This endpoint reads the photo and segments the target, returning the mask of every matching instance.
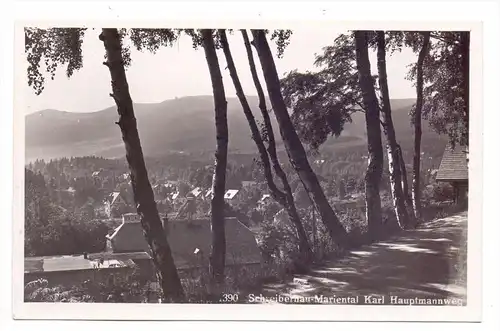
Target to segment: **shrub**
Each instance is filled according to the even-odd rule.
[[[284,263],[289,259],[292,260],[298,256],[298,240],[290,224],[287,224],[283,221],[277,221],[273,219],[265,219],[261,224],[261,230],[257,236],[257,240],[260,246],[264,259],[267,263],[274,262],[279,264]]]
[[[277,265],[279,269],[285,273],[302,272],[305,266],[302,262],[297,237],[293,228],[288,219],[278,221],[274,220],[266,220],[262,223],[262,227],[258,237],[259,244],[266,262]],[[318,215],[314,219],[310,208],[299,210],[304,228],[306,232],[314,254],[314,262],[320,262],[327,258],[333,258],[342,254],[340,249],[331,239],[328,231]],[[350,240],[355,244],[361,244],[366,241],[367,225],[361,209],[353,208],[346,208],[341,210],[336,210],[340,221],[350,236]],[[278,275],[282,278],[282,274]]]
[[[453,188],[450,184],[446,183],[435,183],[429,185],[423,190],[422,195],[422,200],[429,204],[434,202],[438,202],[453,201],[454,197],[454,192]]]

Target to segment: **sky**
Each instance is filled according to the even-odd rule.
[[[127,70],[127,77],[132,98],[135,103],[155,103],[178,97],[196,95],[211,95],[212,89],[208,69],[202,47],[195,50],[189,37],[183,36],[172,47],[160,49],[156,54],[136,51],[133,47],[131,52],[132,64]],[[114,105],[113,100],[109,95],[111,91],[109,71],[103,64],[104,51],[102,43],[98,38],[99,29],[87,30],[83,45],[83,67],[70,78],[66,78],[64,68],[59,69],[54,80],[48,79],[41,95],[37,96],[24,80],[24,100],[25,114],[47,109],[53,109],[71,112],[89,112],[98,111]],[[315,70],[314,64],[315,54],[322,52],[322,48],[331,44],[336,36],[346,31],[329,29],[296,28],[282,59],[274,58],[280,77],[286,72],[296,69],[300,71]],[[391,98],[415,98],[415,89],[410,81],[405,80],[407,65],[416,61],[416,54],[406,49],[387,58],[388,81]],[[235,32],[234,35],[228,35],[228,40],[244,91],[248,95],[256,95],[248,64],[245,49],[240,32]],[[218,51],[218,55],[227,97],[236,96],[226,65],[222,51]],[[371,52],[370,57],[372,73],[376,73],[376,53]],[[257,54],[254,49],[254,57],[258,66]],[[276,55],[276,46],[270,42],[274,52]],[[27,63],[24,59],[23,63],[27,68]],[[262,74],[258,68],[263,83]]]

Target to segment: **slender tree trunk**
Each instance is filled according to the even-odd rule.
[[[212,249],[210,259],[210,266],[212,277],[217,283],[223,282],[224,275],[226,248],[225,229],[224,200],[226,176],[228,139],[227,104],[221,72],[215,48],[211,29],[204,29],[201,33],[202,35],[203,45],[212,83],[214,99],[215,115],[216,137],[215,169],[213,181],[213,195],[211,204]]]
[[[272,124],[266,104],[266,101],[263,89],[258,76],[251,46],[246,30],[241,30],[246,50],[250,68],[253,81],[256,88],[259,101],[259,107],[264,123],[264,134],[266,138],[268,147],[267,149],[274,171],[281,181],[286,195],[286,202],[289,206],[289,209],[296,209],[293,196],[293,193],[286,174],[281,166],[276,149],[276,143]]]
[[[240,82],[228,43],[225,31],[222,29],[219,31],[221,44],[224,52],[227,64],[237,96],[242,106],[245,115],[250,127],[253,139],[257,146],[261,161],[262,161],[266,180],[272,196],[278,203],[284,207],[291,221],[295,228],[297,237],[299,240],[299,247],[305,258],[309,259],[313,255],[307,237],[307,235],[302,224],[294,203],[289,205],[286,194],[279,189],[274,182],[270,162],[263,140],[251,109],[249,105]]]
[[[268,109],[267,109],[265,96],[257,72],[249,39],[246,30],[241,30],[245,45],[250,68],[253,81],[257,91],[259,102],[259,107],[264,123],[264,130],[263,134],[267,143],[267,151],[270,158],[273,169],[276,175],[280,179],[285,195],[284,206],[292,223],[296,224],[299,240],[301,243],[301,251],[308,256],[313,253],[308,241],[308,240],[295,204],[292,190],[286,174],[282,167],[277,154],[274,131]]]
[[[422,130],[421,126],[422,120],[423,94],[423,66],[424,60],[428,52],[428,49],[430,37],[430,32],[422,32],[423,40],[423,44],[418,56],[417,65],[417,80],[416,84],[417,96],[416,104],[413,119],[414,128],[415,132],[414,137],[413,173],[412,188],[413,212],[418,223],[421,218],[421,205],[420,172],[420,162]]]
[[[140,217],[145,237],[150,247],[154,263],[157,270],[157,275],[163,291],[163,301],[178,302],[184,300],[184,292],[174,262],[172,255],[157,209],[152,188],[149,181],[144,159],[133,108],[133,103],[130,95],[123,62],[121,40],[117,29],[102,29],[100,36],[106,50],[107,60],[104,64],[108,67],[111,75],[112,95],[116,103],[119,116],[118,124],[121,130],[126,152],[126,158],[129,165],[131,182],[136,208]]]
[[[281,93],[280,83],[274,61],[265,34],[264,30],[252,30],[253,41],[259,57],[267,87],[273,110],[280,127],[280,132],[291,163],[302,182],[306,190],[311,194],[312,198],[331,237],[339,246],[348,246],[347,234],[328,201],[319,182],[308,161],[306,153],[291,121]]]
[[[397,155],[400,161],[401,168],[402,182],[401,180],[403,195],[404,197],[408,206],[412,206],[412,199],[410,193],[410,189],[408,183],[409,183],[406,168],[406,163],[405,163],[402,150],[399,144],[397,146]]]
[[[371,74],[367,43],[367,33],[362,31],[355,31],[356,59],[358,71],[360,88],[362,92],[363,103],[365,110],[365,115],[367,131],[367,138],[369,162],[365,178],[366,214],[369,230],[373,237],[378,237],[382,222],[380,191],[380,185],[383,169],[383,151],[381,138],[380,121],[380,110],[374,88],[374,80]]]
[[[408,210],[406,206],[406,200],[403,195],[401,169],[400,159],[398,155],[396,135],[392,118],[390,100],[387,77],[385,41],[385,31],[377,31],[377,65],[379,77],[379,85],[381,90],[383,126],[387,142],[387,151],[389,171],[390,176],[391,192],[397,220],[400,228],[405,228],[409,221]]]

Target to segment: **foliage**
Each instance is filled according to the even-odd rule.
[[[160,47],[171,47],[175,41],[177,41],[180,36],[180,31],[173,29],[142,29],[134,28],[130,30],[130,38],[133,44],[137,50],[141,51],[145,50],[155,54],[158,51]]]
[[[304,267],[301,263],[297,237],[286,215],[280,212],[273,219],[266,219],[262,222],[258,240],[261,250],[267,262],[282,265],[290,272],[295,272],[300,271]],[[316,261],[321,261],[326,258],[336,256],[342,252],[332,240],[324,224],[320,221],[319,216],[316,212],[314,214],[312,207],[298,209],[304,226],[312,246]],[[349,239],[353,245],[358,245],[363,243],[367,229],[366,221],[363,215],[363,210],[358,208],[336,206],[336,212],[340,221],[348,233]]]
[[[292,36],[293,32],[292,30],[274,30],[272,34],[270,39],[275,41],[275,42],[277,46],[277,56],[278,58],[282,58],[285,50],[288,45],[289,45],[291,36]]]
[[[66,75],[69,79],[75,72],[83,67],[83,59],[82,48],[83,40],[87,28],[54,28],[44,29],[28,27],[24,29],[25,37],[25,51],[28,63],[27,73],[28,83],[34,90],[37,96],[43,92],[45,81],[44,73],[41,67],[45,64],[45,71],[53,81],[55,77],[56,71],[59,66],[66,66]],[[130,47],[123,45],[122,49],[123,55],[124,65],[127,66],[131,65]],[[126,29],[120,29],[119,31],[122,44],[127,33]]]
[[[140,51],[146,50],[154,54],[162,47],[171,47],[183,34],[191,38],[192,46],[196,50],[202,46],[202,39],[200,29],[144,29],[134,28],[129,31],[130,38],[135,48]],[[273,30],[271,36],[271,40],[275,41],[277,48],[277,57],[282,59],[285,49],[289,45],[293,30]],[[221,49],[220,37],[218,29],[213,29],[212,32],[214,40],[214,45],[216,49]],[[233,30],[228,28],[226,31],[231,34]]]
[[[122,215],[127,213],[131,213],[135,211],[133,207],[126,204],[127,203],[119,202],[115,202],[111,208],[111,216],[114,218],[118,218],[122,217]]]
[[[343,200],[346,194],[346,190],[345,183],[343,179],[341,179],[338,186],[338,197]]]
[[[423,192],[422,199],[428,204],[432,203],[437,202],[453,201],[454,197],[454,191],[452,186],[448,183],[433,183],[435,184],[428,185]]]
[[[27,69],[28,83],[35,91],[38,96],[43,91],[45,79],[40,67],[43,61],[46,67],[46,71],[53,81],[57,67],[66,65],[66,74],[68,78],[72,76],[75,71],[81,69],[83,65],[82,48],[81,48],[86,28],[53,28],[49,29],[29,28],[25,28],[25,50],[29,65]]]
[[[30,282],[25,285],[24,292],[24,301],[27,302],[93,302],[92,297],[79,289],[77,287],[67,288],[61,286],[49,287],[46,279],[41,278]]]
[[[92,198],[88,198],[90,199],[80,208],[77,208],[75,214],[76,217],[82,221],[86,222],[90,222],[96,218],[96,214],[94,206],[95,203]]]
[[[351,122],[351,116],[353,112],[359,111],[363,108],[360,90],[358,84],[358,77],[355,60],[355,49],[352,34],[342,34],[335,39],[333,45],[325,47],[322,54],[316,56],[315,65],[319,70],[315,72],[300,73],[295,70],[288,73],[280,82],[284,99],[287,107],[292,109],[292,120],[301,139],[313,149],[318,149],[327,139],[331,135],[338,137],[341,133],[346,122]]]
[[[428,54],[423,63],[424,91],[424,99],[422,113],[423,117],[428,120],[432,128],[439,134],[447,134],[451,143],[468,144],[469,89],[469,32],[432,31]],[[418,52],[422,45],[423,39],[420,33],[416,32],[399,31],[387,33],[388,45],[392,52],[401,50],[403,46],[410,47],[414,52]],[[408,80],[416,81],[417,66],[414,62],[409,67],[407,75]]]
[[[25,170],[25,255],[29,256],[40,255],[60,255],[73,254],[87,252],[95,252],[103,250],[105,246],[105,236],[108,232],[108,227],[99,221],[88,220],[87,216],[76,215],[59,206],[55,205],[49,198],[46,184],[41,174],[35,174],[29,170]]]
[[[110,279],[101,281],[87,280],[80,284],[76,284],[72,286],[50,286],[48,280],[42,278],[29,282],[25,285],[24,292],[24,298],[25,302],[134,302],[138,303],[145,302],[149,302],[153,299],[159,297],[159,293],[151,286],[152,282],[146,279],[141,275],[140,271],[136,266],[130,275],[124,275],[117,273],[110,275]]]
[[[290,223],[288,222],[281,222],[272,218],[270,219],[265,219],[261,224],[261,230],[259,233],[257,240],[259,243],[265,261],[288,265],[294,263],[292,262],[300,256],[298,240]]]

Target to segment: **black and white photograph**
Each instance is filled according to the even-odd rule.
[[[482,273],[476,245],[481,224],[479,195],[469,194],[469,186],[481,179],[472,170],[481,168],[481,142],[473,141],[471,121],[481,115],[471,77],[480,77],[480,29],[468,24],[449,29],[442,25],[401,29],[332,23],[328,25],[284,24],[260,26],[143,26],[17,24],[16,109],[22,119],[14,138],[22,145],[24,172],[16,179],[23,198],[21,218],[13,220],[21,236],[14,260],[24,270],[14,276],[21,284],[14,298],[24,307],[58,304],[46,310],[46,317],[85,302],[84,308],[159,307],[189,304],[224,311],[228,319],[234,310],[270,309],[349,309],[405,307],[409,309],[451,308],[455,317],[434,315],[431,320],[467,318],[466,309],[479,309],[479,282],[470,281]],[[257,312],[251,319],[262,319]]]

